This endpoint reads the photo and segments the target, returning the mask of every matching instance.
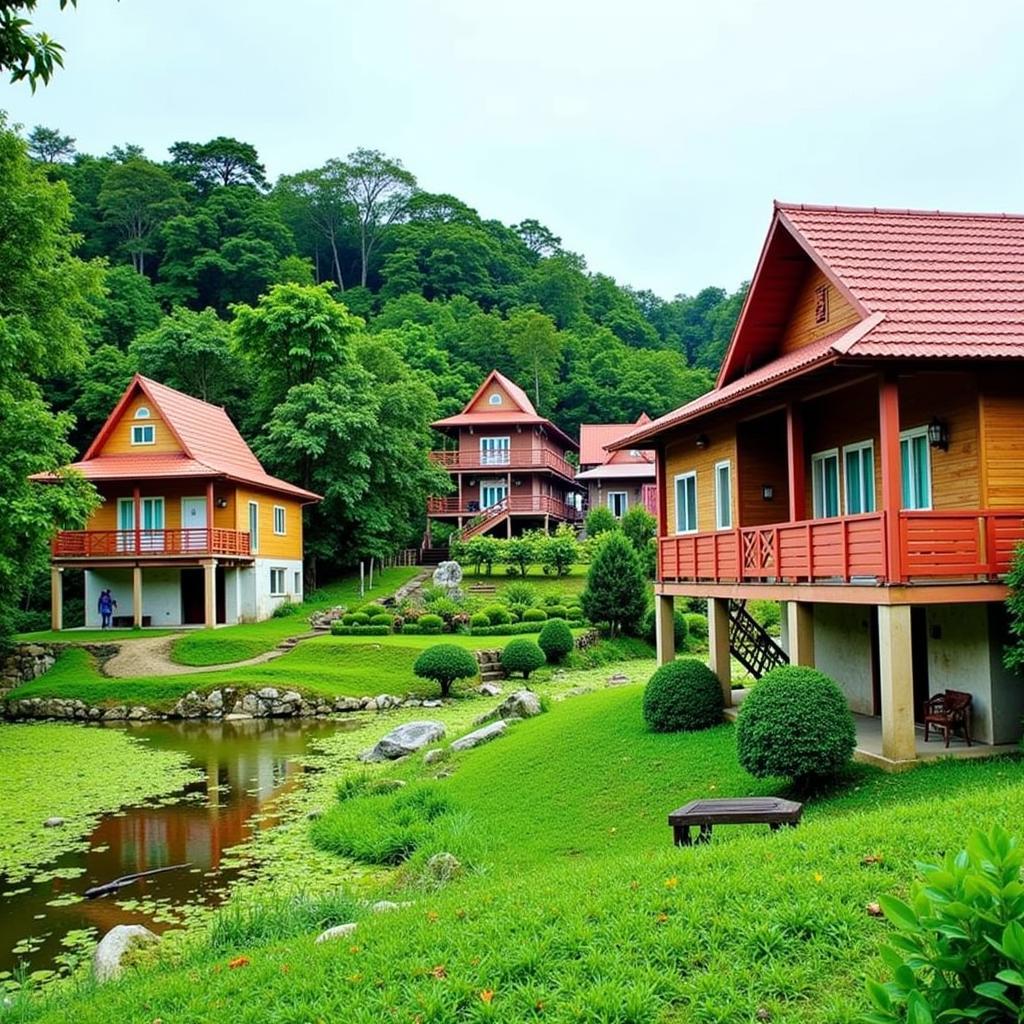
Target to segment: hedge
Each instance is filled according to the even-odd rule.
[[[331,625],[331,634],[339,636],[361,635],[370,636],[383,636],[391,634],[392,630],[391,626],[377,625],[347,625],[336,622]]]
[[[544,622],[524,622],[522,623],[512,623],[482,627],[471,627],[470,632],[472,636],[495,636],[527,634],[538,634],[543,627]]]

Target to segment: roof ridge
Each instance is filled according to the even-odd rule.
[[[934,209],[897,208],[824,204],[790,203],[775,199],[773,203],[775,210],[842,213],[883,214],[883,215],[947,217],[1000,220],[1024,220],[1024,213],[961,211]]]

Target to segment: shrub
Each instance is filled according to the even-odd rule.
[[[380,605],[376,604],[367,604],[358,609],[359,613],[369,616],[371,620],[375,617],[381,615],[389,614],[387,609]]]
[[[353,625],[368,625],[370,621],[370,616],[361,611],[352,614],[351,619]]]
[[[476,574],[480,575],[481,567],[485,568],[487,576],[491,574],[500,552],[500,542],[494,537],[487,535],[478,535],[467,542],[462,552],[462,558],[469,564],[474,566]]]
[[[440,615],[429,613],[421,616],[417,623],[422,633],[441,633],[444,624],[444,620]]]
[[[356,624],[356,619],[354,613],[347,613],[341,617],[340,622],[344,625],[350,626]]]
[[[539,539],[536,531],[529,531],[517,538],[512,538],[503,542],[503,557],[507,567],[508,574],[526,576],[531,566],[537,562],[539,553]]]
[[[1024,847],[997,825],[987,833],[973,831],[962,853],[947,852],[941,865],[920,864],[922,880],[913,884],[908,902],[883,894],[878,902],[897,932],[880,954],[894,980],[884,984],[869,980],[866,987],[875,1012],[863,1019],[881,1023],[979,1020],[992,1023],[1022,1019],[1024,1011],[1024,904],[1020,883]]]
[[[687,624],[687,631],[689,635],[701,640],[706,640],[708,637],[708,621],[706,615],[693,612],[683,613]]]
[[[470,631],[472,636],[505,636],[525,634],[538,634],[543,627],[543,622],[523,622],[521,623],[512,623],[482,627],[472,627]]]
[[[424,650],[417,659],[413,668],[414,674],[418,677],[435,681],[440,685],[442,697],[448,697],[453,682],[459,679],[477,676],[478,667],[475,657],[465,648],[452,644],[438,644]]]
[[[603,505],[598,505],[591,509],[586,516],[584,525],[587,538],[596,538],[602,535],[619,529],[619,522],[609,508]]]
[[[393,626],[394,622],[393,616],[385,612],[381,614],[373,615],[370,620],[370,624],[379,626],[382,625],[388,626],[389,628]]]
[[[579,546],[575,532],[568,524],[563,523],[559,525],[553,534],[541,538],[538,543],[539,555],[545,574],[561,577],[567,575],[573,564],[580,560]]]
[[[536,597],[535,588],[528,583],[517,581],[504,586],[503,597],[509,606],[529,607],[535,603]]]
[[[562,605],[550,605],[546,610],[548,618],[551,619],[557,618],[564,619],[568,619],[568,611],[566,607]]]
[[[674,612],[674,634],[676,651],[685,649],[689,631],[685,613],[677,608]],[[652,644],[656,643],[656,618],[655,609],[652,605],[646,612],[640,626],[640,634],[643,639]]]
[[[391,634],[392,630],[392,625],[346,625],[336,622],[331,625],[331,631],[332,635],[336,635],[345,636],[350,635],[383,636]]]
[[[1009,669],[1024,675],[1024,543],[1016,547],[1006,580],[1008,588],[1008,595],[1005,601],[1010,639],[1004,651],[1004,664]]]
[[[507,673],[521,672],[524,679],[528,678],[532,671],[541,667],[546,663],[545,653],[535,641],[521,638],[510,641],[505,647],[501,654],[501,665]]]
[[[780,666],[767,674],[752,689],[741,706],[736,733],[739,761],[746,770],[757,777],[788,777],[799,781],[834,775],[850,760],[855,744],[855,733],[853,717],[842,692],[833,680],[815,669],[797,666]]]
[[[781,627],[781,608],[779,602],[760,599],[748,601],[746,608],[751,616],[769,633],[774,636],[778,635]]]
[[[507,623],[511,620],[508,609],[504,606],[499,604],[495,604],[484,607],[482,612],[487,615],[492,625],[499,625]]]
[[[602,538],[588,570],[586,586],[581,597],[581,606],[587,618],[594,623],[607,623],[612,638],[621,632],[634,633],[647,607],[647,583],[637,552],[621,532],[617,530]]]
[[[643,717],[649,729],[656,732],[693,731],[710,727],[722,723],[724,703],[720,682],[706,664],[694,658],[684,658],[664,665],[655,671],[647,684],[643,699]]]
[[[432,614],[439,616],[446,622],[451,622],[452,619],[462,611],[461,605],[449,596],[446,595],[442,597],[436,597],[427,604],[427,611]]]
[[[471,628],[487,627],[491,625],[491,620],[487,614],[482,612],[479,612],[474,614],[470,617],[469,624]]]
[[[553,618],[546,622],[540,632],[537,643],[544,653],[548,662],[554,664],[560,663],[573,649],[573,636],[569,625],[561,618]]]
[[[638,552],[642,554],[656,536],[657,520],[642,504],[635,504],[624,514],[620,522],[621,529],[634,546]]]
[[[547,612],[539,608],[528,608],[523,611],[522,622],[544,622],[548,617]]]
[[[578,604],[567,606],[567,618],[571,621],[583,620],[583,612],[581,607]]]
[[[546,608],[555,605],[563,604],[561,597],[550,593],[543,598],[542,605]]]

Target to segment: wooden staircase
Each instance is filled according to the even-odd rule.
[[[457,536],[463,542],[488,530],[506,520],[509,514],[509,503],[507,498],[490,506],[482,512],[472,521],[464,526]]]
[[[790,663],[788,656],[775,639],[746,611],[746,600],[732,600],[729,606],[730,628],[730,651],[736,659],[755,679],[759,679],[766,673],[779,666]]]

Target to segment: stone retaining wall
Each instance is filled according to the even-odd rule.
[[[70,643],[48,643],[42,644],[25,643],[15,645],[8,655],[0,656],[0,698],[19,686],[32,681],[41,676],[53,666],[60,652],[72,646],[79,646],[101,659],[109,658],[118,650],[117,646],[102,644],[75,645]]]

